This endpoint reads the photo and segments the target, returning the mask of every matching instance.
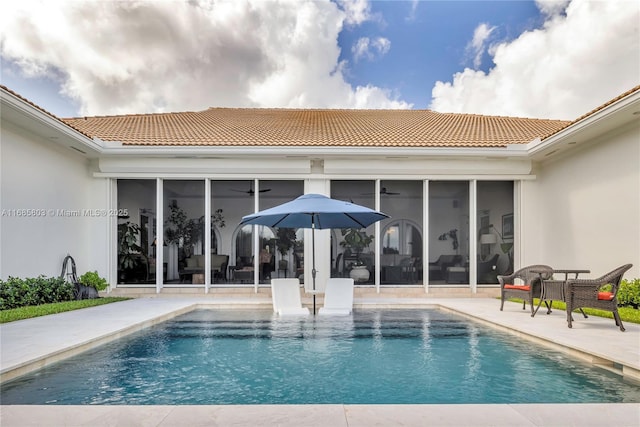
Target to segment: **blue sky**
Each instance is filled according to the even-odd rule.
[[[633,0],[460,1],[274,0],[250,1],[106,1],[24,0],[0,5],[0,53],[2,57],[2,84],[60,117],[202,110],[211,107],[320,108],[427,108],[438,111],[528,117],[574,119],[640,83],[640,2]]]
[[[379,14],[380,21],[368,21],[357,27],[348,27],[340,33],[338,41],[341,47],[340,59],[350,61],[350,71],[347,75],[347,80],[354,85],[372,84],[398,91],[402,99],[412,104],[414,108],[427,108],[431,100],[431,90],[436,80],[447,81],[456,72],[466,67],[473,67],[473,55],[466,49],[477,26],[482,23],[491,23],[496,26],[494,36],[504,39],[514,39],[524,31],[539,27],[543,20],[533,1],[428,1],[421,2],[373,1],[371,5],[373,15]],[[391,47],[386,55],[368,59],[355,60],[351,47],[362,37],[374,38],[383,37],[390,41]],[[489,55],[482,54],[482,61],[478,69],[488,71],[493,64]]]

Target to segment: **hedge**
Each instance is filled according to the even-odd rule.
[[[70,301],[74,299],[74,286],[62,278],[56,277],[48,278],[42,275],[35,278],[22,278],[9,277],[6,281],[0,280],[0,310],[4,310],[14,308],[66,301]]]
[[[636,308],[640,307],[640,278],[636,278],[632,280],[622,279],[620,286],[617,296],[619,306],[630,306]]]

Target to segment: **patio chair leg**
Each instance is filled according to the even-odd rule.
[[[523,300],[523,308],[521,309],[525,310],[526,308],[526,300]]]
[[[530,304],[531,313],[531,317],[534,317],[535,315],[533,300],[532,298],[529,302]]]
[[[618,312],[614,310],[613,314],[616,325],[619,326],[620,330],[624,333],[625,329],[623,325],[620,317]]]
[[[502,295],[501,300],[500,312],[501,311],[503,311],[504,301],[504,295]]]

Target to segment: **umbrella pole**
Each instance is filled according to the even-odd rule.
[[[312,218],[312,275],[313,297],[313,314],[316,315],[316,295],[315,291],[316,287],[316,280],[315,257],[315,223]]]

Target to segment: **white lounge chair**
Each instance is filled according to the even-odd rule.
[[[354,285],[354,280],[350,278],[330,278],[327,282],[325,291],[324,306],[319,310],[319,314],[324,315],[347,315],[351,314],[353,305]]]
[[[284,279],[271,279],[272,296],[272,300],[274,312],[280,315],[309,315],[309,309],[302,306],[300,292],[300,281],[296,278],[288,278]]]

